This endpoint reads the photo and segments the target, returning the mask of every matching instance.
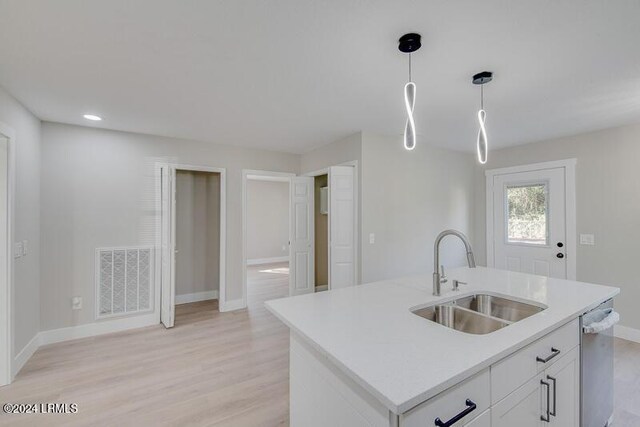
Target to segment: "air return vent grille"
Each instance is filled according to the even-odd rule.
[[[151,310],[151,289],[153,266],[152,247],[128,247],[126,248],[97,248],[96,253],[96,272],[97,314],[98,318],[110,317]]]

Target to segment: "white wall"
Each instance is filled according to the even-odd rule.
[[[155,245],[157,212],[154,164],[159,161],[227,168],[227,225],[226,292],[228,301],[242,299],[242,208],[241,204],[242,168],[297,173],[300,160],[298,155],[248,149],[224,145],[50,123],[43,123],[42,206],[42,252],[46,254],[41,263],[42,286],[41,323],[42,330],[94,322],[94,248],[102,246]],[[84,309],[77,311],[71,311],[70,298],[75,295],[84,297]]]
[[[640,330],[640,312],[636,306],[640,298],[640,280],[636,266],[640,252],[638,244],[640,240],[640,174],[637,169],[640,164],[640,125],[633,125],[519,146],[490,152],[486,168],[477,168],[476,183],[476,218],[478,263],[486,264],[485,217],[485,183],[484,170],[488,169],[570,158],[577,158],[576,175],[577,233],[595,234],[595,246],[577,246],[577,280],[621,287],[622,293],[614,302],[621,315],[621,324]]]
[[[40,276],[39,272],[40,254],[40,160],[41,154],[40,131],[40,121],[2,88],[0,88],[0,120],[15,131],[15,192],[14,241],[28,240],[28,255],[14,260],[14,307],[13,314],[14,336],[14,355],[18,354],[39,330],[40,308]]]
[[[364,132],[362,141],[362,281],[366,282],[396,277],[433,272],[433,246],[436,236],[445,229],[452,228],[463,231],[473,243],[474,201],[474,160],[470,154],[432,147],[420,142],[413,151],[405,151],[401,136],[385,136]],[[449,237],[442,242],[441,261],[446,266],[458,266],[466,263],[464,247],[459,240]],[[369,233],[375,233],[375,244],[369,244]]]
[[[176,174],[176,247],[178,251],[176,255],[176,296],[219,290],[220,232],[220,173],[215,173],[178,170]]]
[[[265,259],[287,257],[289,253],[289,184],[286,182],[247,180],[246,188],[247,206],[246,214],[247,226],[247,262]]]

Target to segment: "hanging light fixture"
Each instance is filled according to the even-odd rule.
[[[483,91],[484,84],[491,82],[493,78],[493,72],[484,71],[473,76],[473,84],[480,85],[481,93],[481,97],[480,108],[477,114],[477,117],[479,125],[479,129],[477,139],[477,150],[478,160],[481,164],[485,164],[487,162],[488,154],[488,142],[485,123],[486,121],[486,113],[484,109],[484,89]]]
[[[416,143],[416,134],[415,121],[413,116],[416,94],[416,84],[412,81],[411,68],[411,53],[417,51],[421,46],[421,36],[416,33],[409,33],[402,36],[399,40],[399,50],[404,53],[407,53],[409,58],[409,80],[404,87],[404,95],[405,107],[407,115],[407,120],[405,125],[404,138],[404,147],[408,150],[414,150]]]

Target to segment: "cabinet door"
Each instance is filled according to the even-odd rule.
[[[564,356],[544,372],[545,373],[546,381],[550,383],[551,401],[550,408],[551,418],[550,425],[560,427],[579,427],[579,382],[580,378],[579,355],[579,345]]]
[[[543,405],[546,405],[546,386],[540,385],[544,377],[544,372],[533,378],[492,407],[492,413],[491,415],[493,427],[540,427],[546,424],[541,419],[542,413],[546,414],[546,407],[543,413]]]

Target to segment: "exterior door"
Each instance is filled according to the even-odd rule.
[[[355,193],[354,188],[355,182],[355,168],[350,166],[335,166],[329,168],[329,280],[329,289],[338,289],[355,285],[355,260],[356,254],[355,235]]]
[[[161,191],[162,215],[162,256],[161,305],[161,322],[166,328],[170,328],[174,326],[175,314],[175,293],[176,271],[175,266],[176,250],[175,246],[176,226],[176,172],[175,168],[168,166],[163,166],[161,171],[162,187]]]
[[[290,193],[290,265],[290,296],[314,292],[314,286],[314,181],[312,177],[295,177],[291,179]]]
[[[494,248],[493,259],[495,268],[559,278],[567,278],[567,256],[575,256],[575,254],[567,254],[565,175],[565,169],[560,167],[522,172],[493,175],[493,222]]]

